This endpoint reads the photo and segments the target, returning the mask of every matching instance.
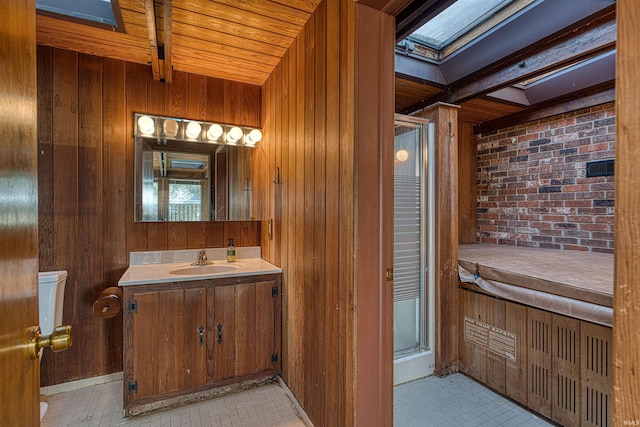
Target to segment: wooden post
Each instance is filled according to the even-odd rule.
[[[435,125],[435,158],[427,160],[435,162],[436,218],[435,236],[436,258],[435,272],[436,282],[435,286],[436,302],[436,357],[435,368],[437,375],[446,375],[457,372],[458,354],[458,294],[457,290],[458,232],[458,106],[442,103],[437,103],[420,111],[417,115],[426,118]]]
[[[637,118],[640,107],[640,40],[637,36],[637,24],[640,20],[640,4],[635,0],[618,0],[617,5],[618,34],[617,47],[616,110],[617,123],[616,160],[616,204],[615,233],[614,320],[613,425],[637,425],[640,421],[640,351],[640,287],[637,282],[640,272],[640,200],[640,176],[637,171],[637,162],[640,157],[640,123]]]

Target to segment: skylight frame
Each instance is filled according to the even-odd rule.
[[[420,30],[431,23],[440,16],[445,13],[450,13],[452,7],[460,8],[459,0],[445,9],[428,22],[423,25],[407,37],[408,40],[439,52],[445,49],[450,45],[474,29],[482,25],[502,10],[515,2],[515,0],[497,0],[500,2],[484,12],[469,23],[455,32],[446,39],[438,43],[430,41],[427,37],[416,34]]]
[[[119,0],[93,0],[100,1],[105,3],[109,3],[113,17],[106,18],[102,16],[87,14],[68,8],[59,8],[54,5],[47,4],[43,5],[39,2],[53,3],[57,3],[50,0],[36,0],[36,13],[39,15],[47,16],[62,20],[114,31],[125,33],[125,29],[120,7]],[[86,4],[86,0],[84,0],[79,4]],[[75,12],[78,14],[73,14]]]

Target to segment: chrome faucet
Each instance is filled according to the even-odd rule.
[[[199,251],[197,261],[192,265],[200,265],[200,266],[209,264],[205,249],[203,249]]]

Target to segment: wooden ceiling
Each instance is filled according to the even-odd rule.
[[[38,44],[151,65],[156,79],[171,81],[170,69],[258,85],[262,85],[312,14],[320,0],[290,0],[284,1],[258,0],[118,0],[125,32],[119,32],[38,14],[36,23]]]
[[[588,3],[595,12],[589,17],[581,0],[566,0],[562,2],[536,2],[511,25],[518,31],[512,32],[505,26],[478,36],[472,44],[478,48],[462,48],[440,61],[423,62],[416,53],[396,51],[396,112],[409,113],[435,102],[447,102],[461,105],[460,115],[461,121],[476,124],[476,130],[490,122],[490,127],[504,124],[500,120],[506,117],[519,118],[530,110],[548,106],[549,102],[539,99],[543,88],[550,96],[561,95],[575,103],[578,95],[560,92],[577,84],[586,86],[579,95],[601,102],[603,93],[610,97],[613,77],[588,82],[594,66],[586,67],[572,79],[538,85],[537,95],[522,85],[510,86],[547,73],[557,67],[565,67],[575,60],[584,60],[606,51],[615,53],[615,0]],[[173,70],[259,85],[263,85],[321,0],[117,0],[123,24],[120,32],[38,13],[36,22],[38,44],[149,65],[156,80],[171,82]],[[405,20],[415,26],[455,0],[360,0],[365,4],[372,3],[400,13],[397,22],[400,27]],[[425,10],[427,18],[415,18],[414,13],[402,18],[403,9],[410,10]],[[540,16],[556,16],[567,13],[567,19],[541,21]],[[600,60],[613,73],[611,64],[615,56]],[[548,27],[549,37],[543,38],[540,27]],[[512,40],[510,51],[502,40]],[[525,92],[532,93],[529,100]]]

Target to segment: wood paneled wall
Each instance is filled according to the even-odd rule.
[[[226,238],[233,238],[238,246],[260,245],[260,222],[137,223],[133,221],[133,185],[134,163],[133,113],[138,112],[254,126],[261,126],[261,87],[177,72],[171,85],[153,81],[149,66],[39,46],[37,54],[38,74],[39,270],[68,270],[63,321],[73,327],[74,343],[70,350],[54,354],[47,350],[42,361],[42,386],[122,371],[122,318],[100,319],[93,316],[92,304],[104,288],[115,285],[128,265],[129,251],[178,249],[225,246]]]
[[[638,327],[640,320],[640,289],[637,278],[640,273],[640,184],[640,177],[637,172],[637,161],[640,157],[640,124],[638,117],[640,101],[640,41],[637,36],[637,26],[640,21],[640,3],[634,0],[617,0],[617,13],[618,36],[617,45],[616,104],[617,129],[616,154],[616,210],[615,227],[616,233],[615,258],[614,305],[614,326],[613,425],[637,424],[640,419],[640,394],[637,389],[640,382],[640,331]]]
[[[263,257],[283,267],[283,378],[315,425],[392,425],[392,285],[384,281],[384,271],[392,265],[392,233],[393,87],[393,18],[353,2],[329,0],[322,2],[263,87],[263,103],[265,143],[269,166],[264,181],[270,183],[264,201],[263,231],[272,219],[274,233],[271,241],[265,231],[262,235]],[[386,174],[384,186],[381,175]]]

